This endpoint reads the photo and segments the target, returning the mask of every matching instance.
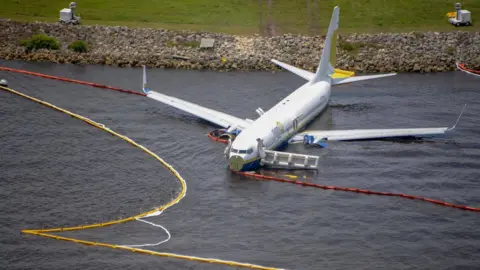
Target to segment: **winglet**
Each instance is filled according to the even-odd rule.
[[[148,88],[147,87],[147,82],[146,67],[147,66],[143,65],[143,80],[142,89],[145,94],[149,94],[147,93],[151,90]]]
[[[467,104],[465,104],[460,114],[457,119],[455,125],[450,128],[446,129],[449,131],[455,129],[455,128],[459,121],[465,109]]]

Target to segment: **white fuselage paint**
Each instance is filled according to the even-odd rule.
[[[262,139],[265,149],[272,150],[279,146],[283,143],[324,110],[328,104],[331,91],[331,83],[323,80],[315,84],[306,83],[274,106],[262,115],[240,133],[233,142],[231,146],[229,158],[236,157],[237,161],[240,156],[247,164],[260,158],[257,149],[257,138]],[[240,153],[239,149],[243,151],[253,149],[250,153]]]

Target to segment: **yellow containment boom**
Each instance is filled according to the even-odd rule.
[[[334,69],[334,74],[332,74],[332,78],[346,78],[350,77],[355,76],[355,72],[342,70],[340,69]]]

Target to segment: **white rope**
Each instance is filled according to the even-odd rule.
[[[170,240],[171,236],[171,235],[167,229],[161,225],[141,219],[142,218],[137,218],[136,220],[146,223],[152,226],[161,228],[166,232],[168,236],[167,239],[164,240],[157,243],[152,244],[148,244],[130,245],[122,245],[120,246],[127,247],[141,247],[152,246],[156,246],[164,243]],[[157,213],[159,214],[154,213],[159,216],[162,212],[161,211]],[[151,216],[153,215],[148,215]]]

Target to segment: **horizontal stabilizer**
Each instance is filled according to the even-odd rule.
[[[315,76],[315,74],[309,71],[298,68],[280,61],[273,59],[271,61],[281,67],[309,81]],[[334,69],[331,65],[330,68],[330,72],[334,74],[332,74],[332,78],[346,78],[354,76],[355,74],[354,72],[337,69]]]
[[[373,75],[357,76],[346,78],[336,78],[332,79],[332,85],[337,85],[342,84],[349,83],[366,80],[374,79],[392,76],[396,75],[398,73],[391,73],[387,74]]]
[[[330,66],[331,71],[332,75],[332,85],[344,84],[349,83],[366,80],[375,79],[392,76],[398,73],[393,73],[376,75],[352,76],[356,73],[338,69],[334,69]],[[308,81],[312,80],[315,74],[309,71],[298,68],[280,61],[273,59],[271,61],[281,67],[303,78]]]
[[[315,74],[311,72],[295,67],[277,60],[273,59],[271,61],[281,67],[309,81],[313,78]]]

